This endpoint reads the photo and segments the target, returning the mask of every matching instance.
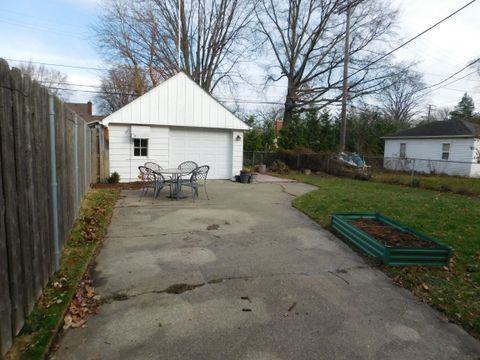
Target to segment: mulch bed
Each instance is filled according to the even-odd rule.
[[[386,246],[395,247],[422,248],[438,248],[437,244],[433,242],[424,240],[410,233],[406,233],[396,229],[380,221],[373,219],[359,219],[351,222],[355,226],[380,241]]]
[[[123,190],[136,190],[141,188],[142,186],[142,182],[130,182],[128,183],[95,183],[90,185],[92,186],[90,187],[99,189],[112,188]]]

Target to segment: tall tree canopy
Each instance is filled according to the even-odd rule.
[[[253,17],[253,0],[198,0],[194,1],[176,0],[105,0],[99,24],[95,28],[98,45],[106,59],[113,64],[113,70],[119,66],[131,72],[129,87],[133,88],[135,94],[141,94],[173,75],[181,68],[206,91],[211,92],[222,82],[230,80],[240,61],[246,57],[255,42],[248,35]],[[111,82],[117,74],[109,72],[106,77],[107,82]],[[178,41],[180,37],[180,65],[178,58]],[[181,25],[179,30],[179,15]]]
[[[474,113],[475,107],[473,99],[466,93],[465,93],[460,101],[450,113],[450,118],[455,120],[459,120],[472,121],[474,117]]]
[[[273,80],[287,79],[287,88],[285,103],[284,120],[288,123],[294,112],[313,106],[321,108],[341,99],[342,71],[344,56],[344,42],[346,31],[345,14],[341,12],[350,1],[346,0],[292,0],[288,1],[268,0],[260,0],[256,12],[260,32],[270,47],[275,64],[271,69]],[[369,0],[357,4],[353,10],[350,27],[351,39],[349,50],[350,62],[349,96],[352,98],[375,92],[388,85],[387,81],[392,73],[392,69],[383,61],[372,64],[382,53],[387,40],[391,38],[393,26],[396,16],[396,11],[390,9],[388,3],[381,0]]]
[[[377,95],[386,117],[393,121],[406,125],[410,124],[419,111],[425,95],[422,91],[425,87],[422,75],[406,66],[397,66],[398,70],[396,74],[389,78],[387,82],[388,86]]]

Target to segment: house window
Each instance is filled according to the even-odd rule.
[[[401,158],[405,158],[406,156],[406,143],[400,143],[400,156]]]
[[[140,138],[135,138],[133,139],[134,147],[134,156],[148,156],[148,139]]]
[[[447,160],[449,159],[450,145],[451,144],[446,143],[444,144],[442,144],[442,160]]]

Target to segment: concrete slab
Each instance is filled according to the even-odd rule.
[[[260,174],[260,172],[257,176],[257,182],[260,183],[292,183],[297,181],[295,180],[273,176],[266,174]]]
[[[97,291],[112,301],[103,305],[97,315],[88,318],[87,328],[68,330],[61,340],[56,355],[58,359],[408,359],[476,359],[480,354],[480,344],[456,325],[443,322],[438,313],[416,299],[407,291],[394,285],[383,273],[369,267],[346,245],[290,206],[292,198],[315,188],[301,183],[247,185],[228,182],[212,182],[209,187],[210,201],[203,198],[194,203],[189,199],[170,201],[162,196],[156,200],[145,198],[139,201],[137,191],[124,191],[115,211],[104,247],[98,258],[94,276]],[[174,284],[194,284],[190,290],[176,294],[167,291]]]

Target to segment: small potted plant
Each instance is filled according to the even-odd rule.
[[[251,175],[251,171],[250,167],[244,167],[240,172],[240,182],[243,183],[249,183]]]

